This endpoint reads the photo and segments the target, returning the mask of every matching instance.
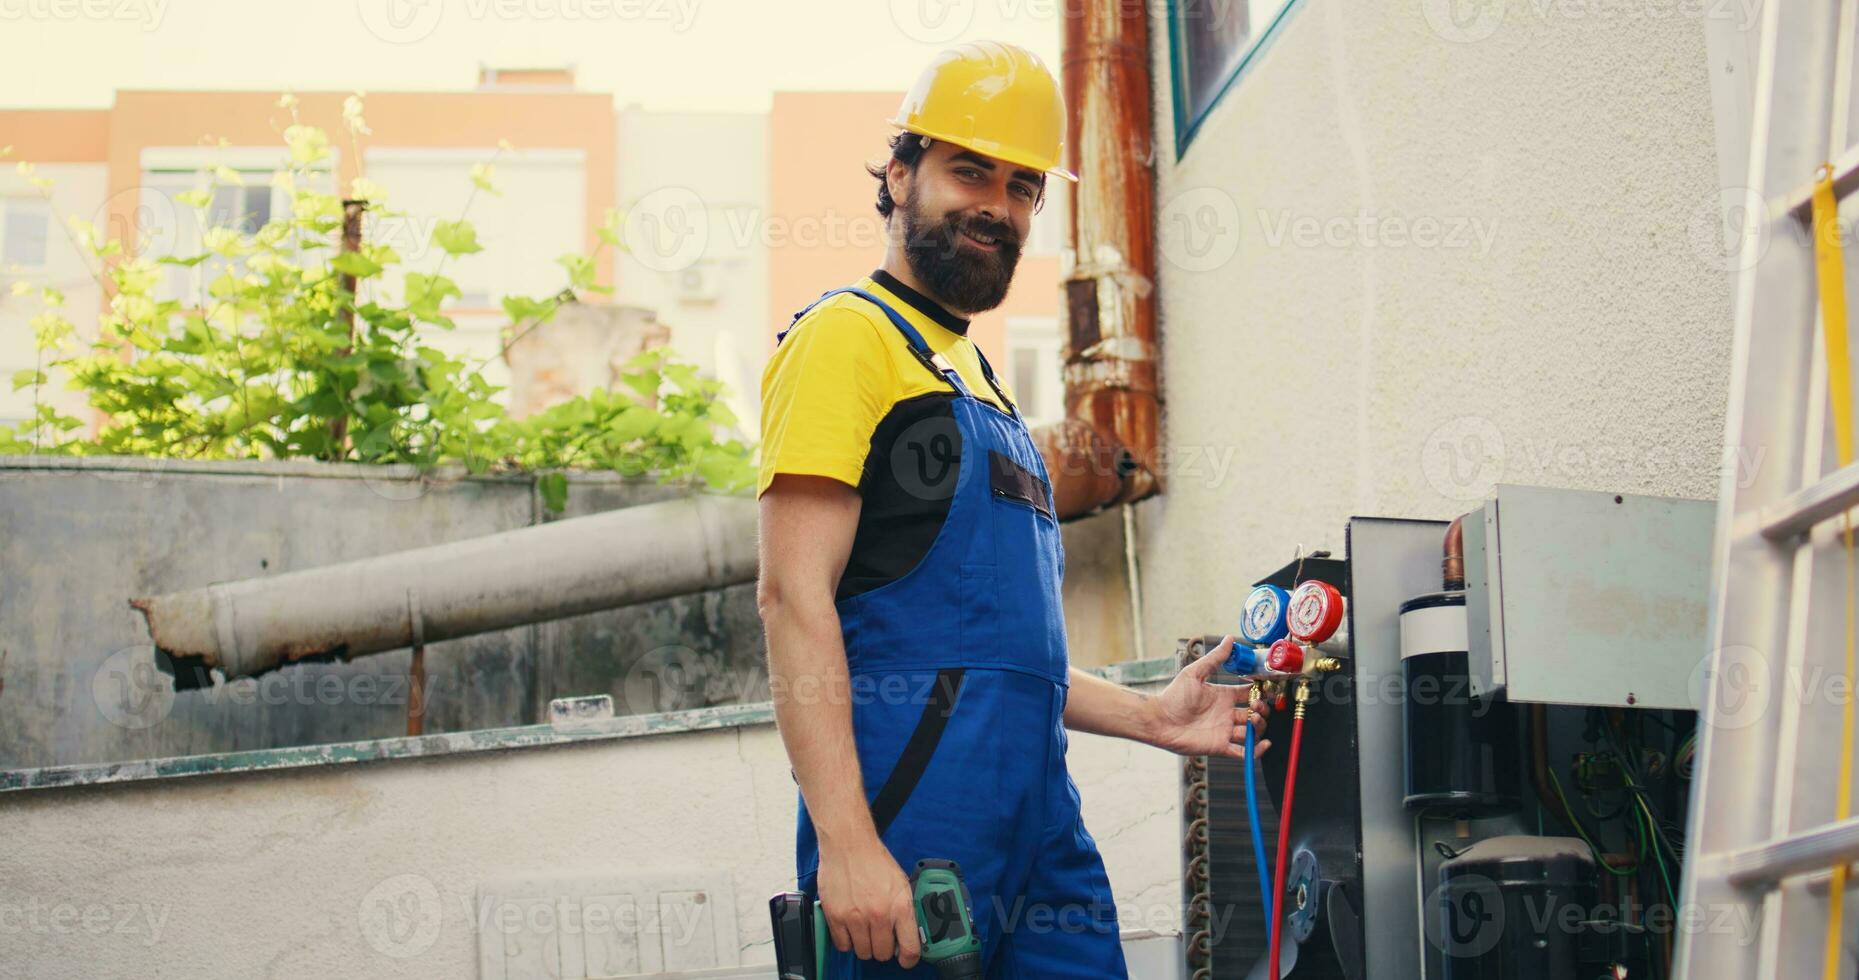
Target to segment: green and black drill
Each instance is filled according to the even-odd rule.
[[[974,929],[970,896],[956,862],[936,859],[919,860],[910,881],[923,961],[932,965],[940,980],[980,980],[982,973],[980,940]],[[824,980],[824,969],[830,949],[826,921],[817,901],[809,903],[803,893],[787,892],[771,897],[770,907],[779,980]]]

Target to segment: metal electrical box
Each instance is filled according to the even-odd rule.
[[[1481,696],[1501,689],[1514,702],[1694,710],[1689,680],[1708,651],[1705,628],[1716,505],[1706,501],[1519,486],[1498,486],[1495,497],[1466,517],[1463,530],[1472,685]]]

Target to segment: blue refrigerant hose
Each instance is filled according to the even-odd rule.
[[[1274,917],[1271,877],[1266,858],[1266,851],[1260,824],[1255,782],[1255,730],[1248,717],[1245,733],[1245,790],[1252,843],[1262,896],[1264,917],[1268,934]]]

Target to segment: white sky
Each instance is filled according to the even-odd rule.
[[[0,108],[107,107],[117,89],[352,90],[470,90],[481,63],[501,67],[575,65],[580,90],[613,93],[616,104],[675,111],[764,111],[775,90],[902,90],[934,52],[956,41],[993,38],[1024,44],[1042,55],[1057,74],[1062,0],[0,0]]]

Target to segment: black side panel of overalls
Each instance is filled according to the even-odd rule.
[[[863,503],[853,545],[835,597],[840,601],[900,579],[919,564],[935,541],[947,517],[956,486],[963,440],[951,408],[954,392],[934,392],[897,402],[875,429],[859,489]]]

